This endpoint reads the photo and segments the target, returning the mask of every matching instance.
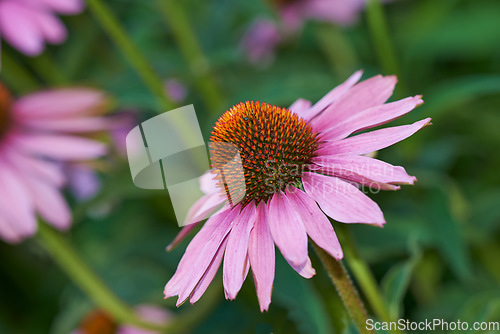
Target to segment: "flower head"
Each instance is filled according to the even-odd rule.
[[[18,242],[35,234],[37,226],[36,217],[37,213],[49,223],[60,229],[67,229],[71,223],[70,211],[60,191],[65,183],[66,178],[60,162],[88,160],[101,156],[107,151],[105,145],[92,139],[83,137],[79,134],[105,129],[110,126],[105,119],[97,115],[105,109],[107,102],[105,94],[97,90],[86,88],[69,88],[33,93],[14,101],[6,87],[0,84],[0,187],[2,191],[0,195],[0,237],[9,242]]]
[[[14,47],[26,55],[33,56],[37,55],[43,51],[45,42],[56,44],[62,43],[66,38],[67,32],[63,24],[54,13],[67,14],[76,14],[82,11],[85,3],[81,0],[0,0],[0,37],[2,37]]]
[[[290,265],[303,277],[311,278],[315,273],[308,255],[308,236],[321,248],[339,261],[343,256],[342,250],[328,217],[342,223],[361,223],[382,226],[385,222],[381,208],[359,188],[364,187],[379,190],[397,190],[400,184],[412,184],[416,180],[403,169],[365,155],[403,140],[428,124],[429,118],[412,124],[381,129],[351,136],[358,132],[387,123],[407,113],[423,102],[420,96],[409,97],[395,102],[385,103],[392,94],[396,81],[395,77],[376,76],[357,84],[362,74],[359,70],[345,82],[332,90],[313,106],[308,100],[299,99],[287,109],[256,102],[246,102],[235,106],[221,116],[214,127],[211,141],[230,143],[238,148],[245,179],[244,195],[238,203],[228,203],[226,192],[236,178],[226,169],[222,174],[218,165],[227,161],[232,152],[212,152],[212,171],[201,178],[201,187],[205,194],[191,209],[188,215],[188,223],[169,247],[175,246],[203,219],[209,217],[205,224],[190,243],[174,275],[165,287],[165,297],[179,296],[178,305],[189,298],[192,303],[198,300],[210,283],[223,259],[223,281],[226,298],[234,300],[251,266],[261,310],[267,310],[270,304],[274,274],[276,245]]]

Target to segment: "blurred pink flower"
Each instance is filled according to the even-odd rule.
[[[56,44],[62,43],[67,38],[67,31],[60,19],[56,16],[56,12],[64,15],[76,14],[82,11],[84,7],[84,0],[0,0],[0,38],[4,39],[17,49],[23,53],[30,56],[34,56],[39,54],[43,51],[45,42]]]
[[[274,51],[281,39],[280,33],[275,23],[270,20],[262,18],[258,18],[247,29],[241,41],[241,47],[247,59],[253,63],[259,63],[261,62],[268,63],[272,61],[274,57]]]
[[[343,26],[352,25],[358,18],[359,14],[365,5],[366,0],[296,0],[294,1],[288,1],[278,4],[278,9],[282,21],[283,27],[286,31],[295,31],[302,28],[305,21],[310,20],[325,22],[331,22]]]
[[[161,325],[162,324],[166,324],[172,317],[171,313],[165,309],[155,306],[144,304],[145,305],[140,305],[135,308],[136,313],[144,320]],[[128,325],[119,327],[116,334],[153,334],[158,332],[154,331],[146,330],[138,328],[133,326]]]
[[[165,89],[168,95],[172,98],[174,102],[180,103],[183,102],[187,95],[187,90],[185,86],[179,81],[175,79],[172,78],[165,81]]]
[[[142,329],[128,325],[123,325],[119,326],[113,318],[105,312],[101,310],[94,310],[85,317],[77,330],[72,332],[72,334],[154,334],[159,332]],[[160,325],[164,325],[172,318],[172,314],[166,309],[147,304],[142,304],[135,307],[135,311],[140,318],[151,323],[155,323]]]
[[[105,145],[95,140],[83,137],[79,134],[101,130],[109,127],[108,121],[97,115],[103,111],[107,104],[107,98],[103,92],[88,88],[69,88],[44,91],[31,94],[14,101],[5,87],[0,84],[0,190],[0,237],[8,242],[15,243],[33,235],[37,229],[37,214],[58,229],[65,230],[71,225],[71,213],[60,191],[66,181],[61,162],[78,161],[96,158],[105,154],[107,149]]]
[[[165,298],[178,295],[177,306],[189,299],[193,303],[199,299],[211,283],[223,259],[223,282],[226,299],[235,299],[251,267],[261,311],[268,310],[274,279],[276,245],[288,263],[303,277],[310,279],[315,273],[308,255],[308,237],[337,260],[343,259],[343,252],[328,217],[343,223],[361,223],[381,226],[386,223],[380,207],[360,189],[397,190],[400,184],[413,184],[416,178],[407,174],[404,169],[363,155],[392,145],[408,137],[430,123],[430,117],[412,124],[381,129],[352,136],[351,135],[389,122],[407,113],[423,102],[419,95],[386,104],[393,91],[397,80],[394,76],[376,76],[359,83],[362,74],[359,70],[346,81],[328,93],[313,106],[310,101],[299,99],[288,109],[257,102],[240,103],[222,115],[213,128],[211,142],[228,142],[238,147],[245,177],[245,195],[239,203],[227,203],[226,189],[237,189],[239,180],[237,170],[225,168],[223,177],[214,169],[201,178],[201,189],[205,194],[190,210],[185,226],[169,247],[173,247],[189,234],[202,219],[210,217],[189,244],[174,275],[166,285],[164,292]],[[228,162],[227,149],[212,152],[212,169],[219,161]]]

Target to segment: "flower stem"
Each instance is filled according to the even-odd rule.
[[[313,243],[314,250],[315,250],[328,273],[333,283],[347,310],[358,330],[362,334],[373,334],[374,332],[367,329],[366,325],[368,318],[365,308],[351,280],[342,263],[333,258],[319,247]]]
[[[385,322],[394,322],[398,319],[392,319],[386,306],[386,304],[378,288],[376,281],[367,264],[359,255],[349,230],[344,226],[336,229],[336,230],[340,237],[344,246],[345,258],[355,278],[359,284],[371,307],[378,318]],[[400,334],[404,332],[397,329],[388,331],[395,334]]]
[[[349,40],[344,35],[340,28],[334,25],[328,24],[318,24],[315,30],[316,34],[316,38],[336,74],[342,78],[348,76],[357,69],[359,62],[355,52]]]
[[[149,89],[157,99],[162,109],[173,109],[176,105],[168,95],[164,87],[163,81],[157,76],[140,50],[129,37],[112,12],[102,0],[87,0],[88,7],[92,12],[103,28],[128,60],[137,73]]]
[[[39,83],[33,76],[25,67],[18,63],[18,61],[8,53],[4,49],[1,52],[1,62],[0,78],[6,82],[10,88],[12,88],[17,94],[23,94],[35,90],[40,87]]]
[[[182,7],[183,2],[176,0],[157,0],[159,8],[164,18],[166,23],[170,28],[184,57],[187,61],[191,72],[194,76],[197,87],[204,99],[207,106],[210,110],[219,112],[218,109],[222,107],[224,103],[224,99],[218,88],[212,73],[211,73],[209,63],[203,52],[199,42],[188,20]]]
[[[66,274],[95,302],[97,306],[104,309],[120,323],[128,323],[143,328],[153,330],[164,330],[164,326],[143,321],[137,316],[131,308],[118,298],[79,256],[67,241],[60,234],[50,227],[40,221],[37,237],[40,244],[52,257]]]
[[[375,46],[377,55],[382,68],[386,74],[394,74],[399,77],[401,74],[395,49],[392,43],[387,24],[383,8],[379,0],[368,0],[367,7],[367,19],[370,33],[371,33]]]
[[[64,74],[58,67],[48,53],[46,51],[36,57],[30,59],[30,63],[33,68],[40,77],[47,83],[55,86],[67,84],[68,80]]]

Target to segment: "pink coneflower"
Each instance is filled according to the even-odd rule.
[[[0,0],[0,38],[4,39],[17,49],[26,55],[33,56],[37,55],[43,51],[45,42],[56,44],[60,44],[66,39],[67,31],[60,19],[54,14],[58,13],[66,15],[76,14],[82,11],[85,3],[81,0]]]
[[[358,71],[345,82],[332,90],[314,105],[300,98],[288,109],[257,102],[240,103],[223,114],[214,126],[211,142],[228,142],[238,147],[243,166],[246,186],[244,198],[238,203],[230,205],[224,202],[225,189],[230,189],[235,181],[231,173],[219,176],[216,169],[202,178],[201,186],[206,195],[195,204],[188,215],[188,223],[193,223],[182,230],[170,247],[174,246],[192,230],[198,221],[207,217],[215,210],[224,205],[217,213],[211,216],[190,243],[174,275],[165,287],[165,298],[178,295],[178,305],[190,297],[192,304],[198,300],[211,282],[224,256],[223,281],[226,298],[234,300],[251,266],[261,310],[267,310],[270,304],[275,265],[275,244],[290,265],[303,277],[311,278],[315,273],[308,255],[308,236],[329,254],[339,260],[343,257],[342,250],[328,217],[342,223],[362,223],[381,226],[385,223],[383,213],[377,204],[358,188],[367,186],[374,189],[393,190],[399,189],[398,184],[412,184],[416,179],[403,169],[364,155],[385,148],[410,136],[431,122],[428,118],[412,124],[386,128],[351,136],[360,131],[384,124],[407,113],[423,102],[420,96],[409,97],[395,102],[385,103],[392,94],[397,80],[394,76],[376,76],[359,83],[362,72]],[[227,161],[226,152],[213,152],[212,161]]]
[[[91,312],[84,318],[77,330],[71,334],[154,334],[159,332],[157,331],[146,330],[129,325],[119,325],[110,315],[103,311],[98,309]],[[136,314],[143,320],[153,324],[164,325],[172,318],[172,314],[168,310],[149,304],[143,304],[135,307]]]
[[[96,158],[106,153],[105,144],[74,134],[78,134],[104,129],[109,126],[105,119],[95,115],[102,112],[107,104],[107,98],[102,92],[87,88],[70,88],[34,93],[13,101],[7,89],[0,83],[0,190],[0,237],[8,242],[15,243],[33,235],[37,228],[37,214],[58,229],[67,229],[71,223],[70,211],[60,191],[65,182],[65,177],[60,161],[79,161]]]

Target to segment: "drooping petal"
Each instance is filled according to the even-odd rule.
[[[28,152],[44,156],[58,160],[83,160],[96,158],[106,154],[106,146],[102,143],[89,139],[66,135],[38,134],[26,134],[28,133],[18,136],[12,139],[13,144]]]
[[[317,202],[323,211],[332,218],[340,222],[349,223],[360,223],[373,224],[381,226],[386,222],[378,205],[355,186],[340,179],[335,177],[331,177],[315,173],[305,172],[302,177],[302,179],[306,193]]]
[[[26,176],[23,180],[31,195],[33,205],[40,214],[48,223],[61,230],[65,230],[69,228],[71,224],[71,215],[70,210],[65,200],[58,189],[32,177]]]
[[[315,269],[312,266],[312,265],[311,261],[309,257],[307,257],[306,262],[300,266],[296,266],[293,264],[287,261],[290,265],[298,274],[307,279],[313,277],[316,273]]]
[[[67,37],[67,32],[65,27],[59,18],[47,12],[40,10],[36,11],[35,10],[30,12],[30,17],[32,21],[36,24],[39,30],[43,36],[48,42],[56,44],[62,43]]]
[[[423,103],[421,96],[413,96],[394,102],[384,104],[369,108],[357,113],[341,122],[335,124],[329,129],[324,131],[322,135],[322,140],[335,140],[342,139],[353,133],[384,124],[393,120],[407,113],[412,110],[417,106]]]
[[[362,75],[363,71],[357,71],[352,75],[343,83],[334,88],[309,109],[303,116],[306,120],[310,120],[320,113],[324,110],[331,105],[339,99],[345,94],[358,82]]]
[[[23,121],[23,125],[35,129],[70,133],[83,132],[90,132],[102,130],[107,130],[111,128],[111,123],[107,119],[100,117],[80,117],[76,118],[47,119],[37,119],[27,118]]]
[[[262,201],[257,207],[257,218],[249,236],[248,255],[253,274],[258,298],[261,311],[268,310],[271,299],[275,270],[275,251],[274,244],[268,224],[268,212],[267,204]]]
[[[311,106],[311,102],[308,100],[304,100],[306,99],[298,98],[288,109],[291,111],[301,117],[304,118],[307,116],[305,115]]]
[[[11,226],[17,230],[19,235],[23,237],[30,237],[36,232],[37,224],[34,209],[32,203],[30,194],[21,179],[23,176],[16,173],[6,161],[0,161],[0,165],[2,170],[0,174],[0,197],[0,211],[2,211],[4,218],[12,221]]]
[[[95,89],[81,87],[79,88],[66,88],[43,91],[27,95],[21,98],[14,103],[13,108],[14,112],[20,117],[25,116],[35,119],[42,119],[62,117],[69,117],[77,115],[92,113],[96,108],[100,108],[107,101],[104,93]]]
[[[85,5],[83,0],[38,0],[38,2],[42,3],[52,10],[53,10],[62,14],[75,14],[79,13],[84,10]]]
[[[16,150],[9,147],[3,148],[3,152],[6,156],[6,159],[13,165],[15,169],[21,170],[28,174],[41,178],[57,187],[61,187],[65,182],[65,177],[63,172],[58,164],[51,162],[31,157],[32,156],[23,154]]]
[[[13,226],[11,225],[13,224],[10,218],[5,216],[0,211],[0,238],[10,243],[14,244],[19,242],[22,240],[22,236],[17,229]]]
[[[378,75],[363,81],[355,85],[333,103],[329,105],[327,109],[319,116],[312,121],[313,127],[318,131],[323,131],[348,118],[364,110],[384,103],[391,96],[397,81],[396,76],[384,76]]]
[[[385,148],[405,139],[418,131],[424,127],[430,124],[430,118],[425,119],[412,124],[386,128],[361,134],[338,141],[329,142],[322,147],[316,152],[320,155],[353,154],[359,155],[368,153]]]
[[[219,268],[222,261],[223,255],[226,248],[227,247],[228,237],[226,236],[216,253],[213,259],[208,268],[205,272],[196,286],[193,291],[190,298],[190,303],[193,304],[199,300],[213,280]]]
[[[306,231],[297,212],[297,208],[293,206],[282,192],[276,192],[270,202],[268,215],[269,227],[274,241],[287,261],[296,267],[301,267],[307,260],[308,248]]]
[[[301,217],[307,233],[314,242],[337,260],[341,260],[343,257],[342,249],[337,237],[331,224],[326,216],[319,208],[313,199],[304,192],[296,188],[291,188],[287,192],[287,196],[294,205],[299,208],[297,211]]]
[[[199,178],[200,183],[200,187],[203,193],[208,194],[219,192],[220,189],[217,186],[218,180],[217,182],[216,175],[212,173],[209,171],[205,173]]]
[[[4,39],[17,49],[27,55],[32,56],[41,53],[44,47],[43,35],[36,23],[31,20],[31,10],[27,8],[18,2],[14,1],[0,1],[0,30]]]
[[[241,206],[237,206],[231,210],[210,217],[202,228],[193,239],[188,246],[179,264],[176,272],[166,286],[164,292],[166,298],[176,295],[180,295],[177,304],[178,305],[182,304],[190,295],[214,258],[214,256],[231,228],[231,225]]]
[[[313,162],[321,167],[316,171],[320,173],[341,178],[345,180],[351,181],[377,189],[386,190],[396,190],[400,188],[392,184],[413,184],[416,178],[407,174],[404,168],[399,166],[394,166],[380,160],[364,156],[348,155],[333,155],[331,156],[322,156],[313,158]]]
[[[241,288],[245,277],[248,247],[249,237],[250,232],[254,225],[256,218],[256,212],[254,204],[249,204],[242,210],[236,219],[231,230],[228,237],[228,241],[224,256],[223,275],[224,290],[227,299],[233,300]]]

